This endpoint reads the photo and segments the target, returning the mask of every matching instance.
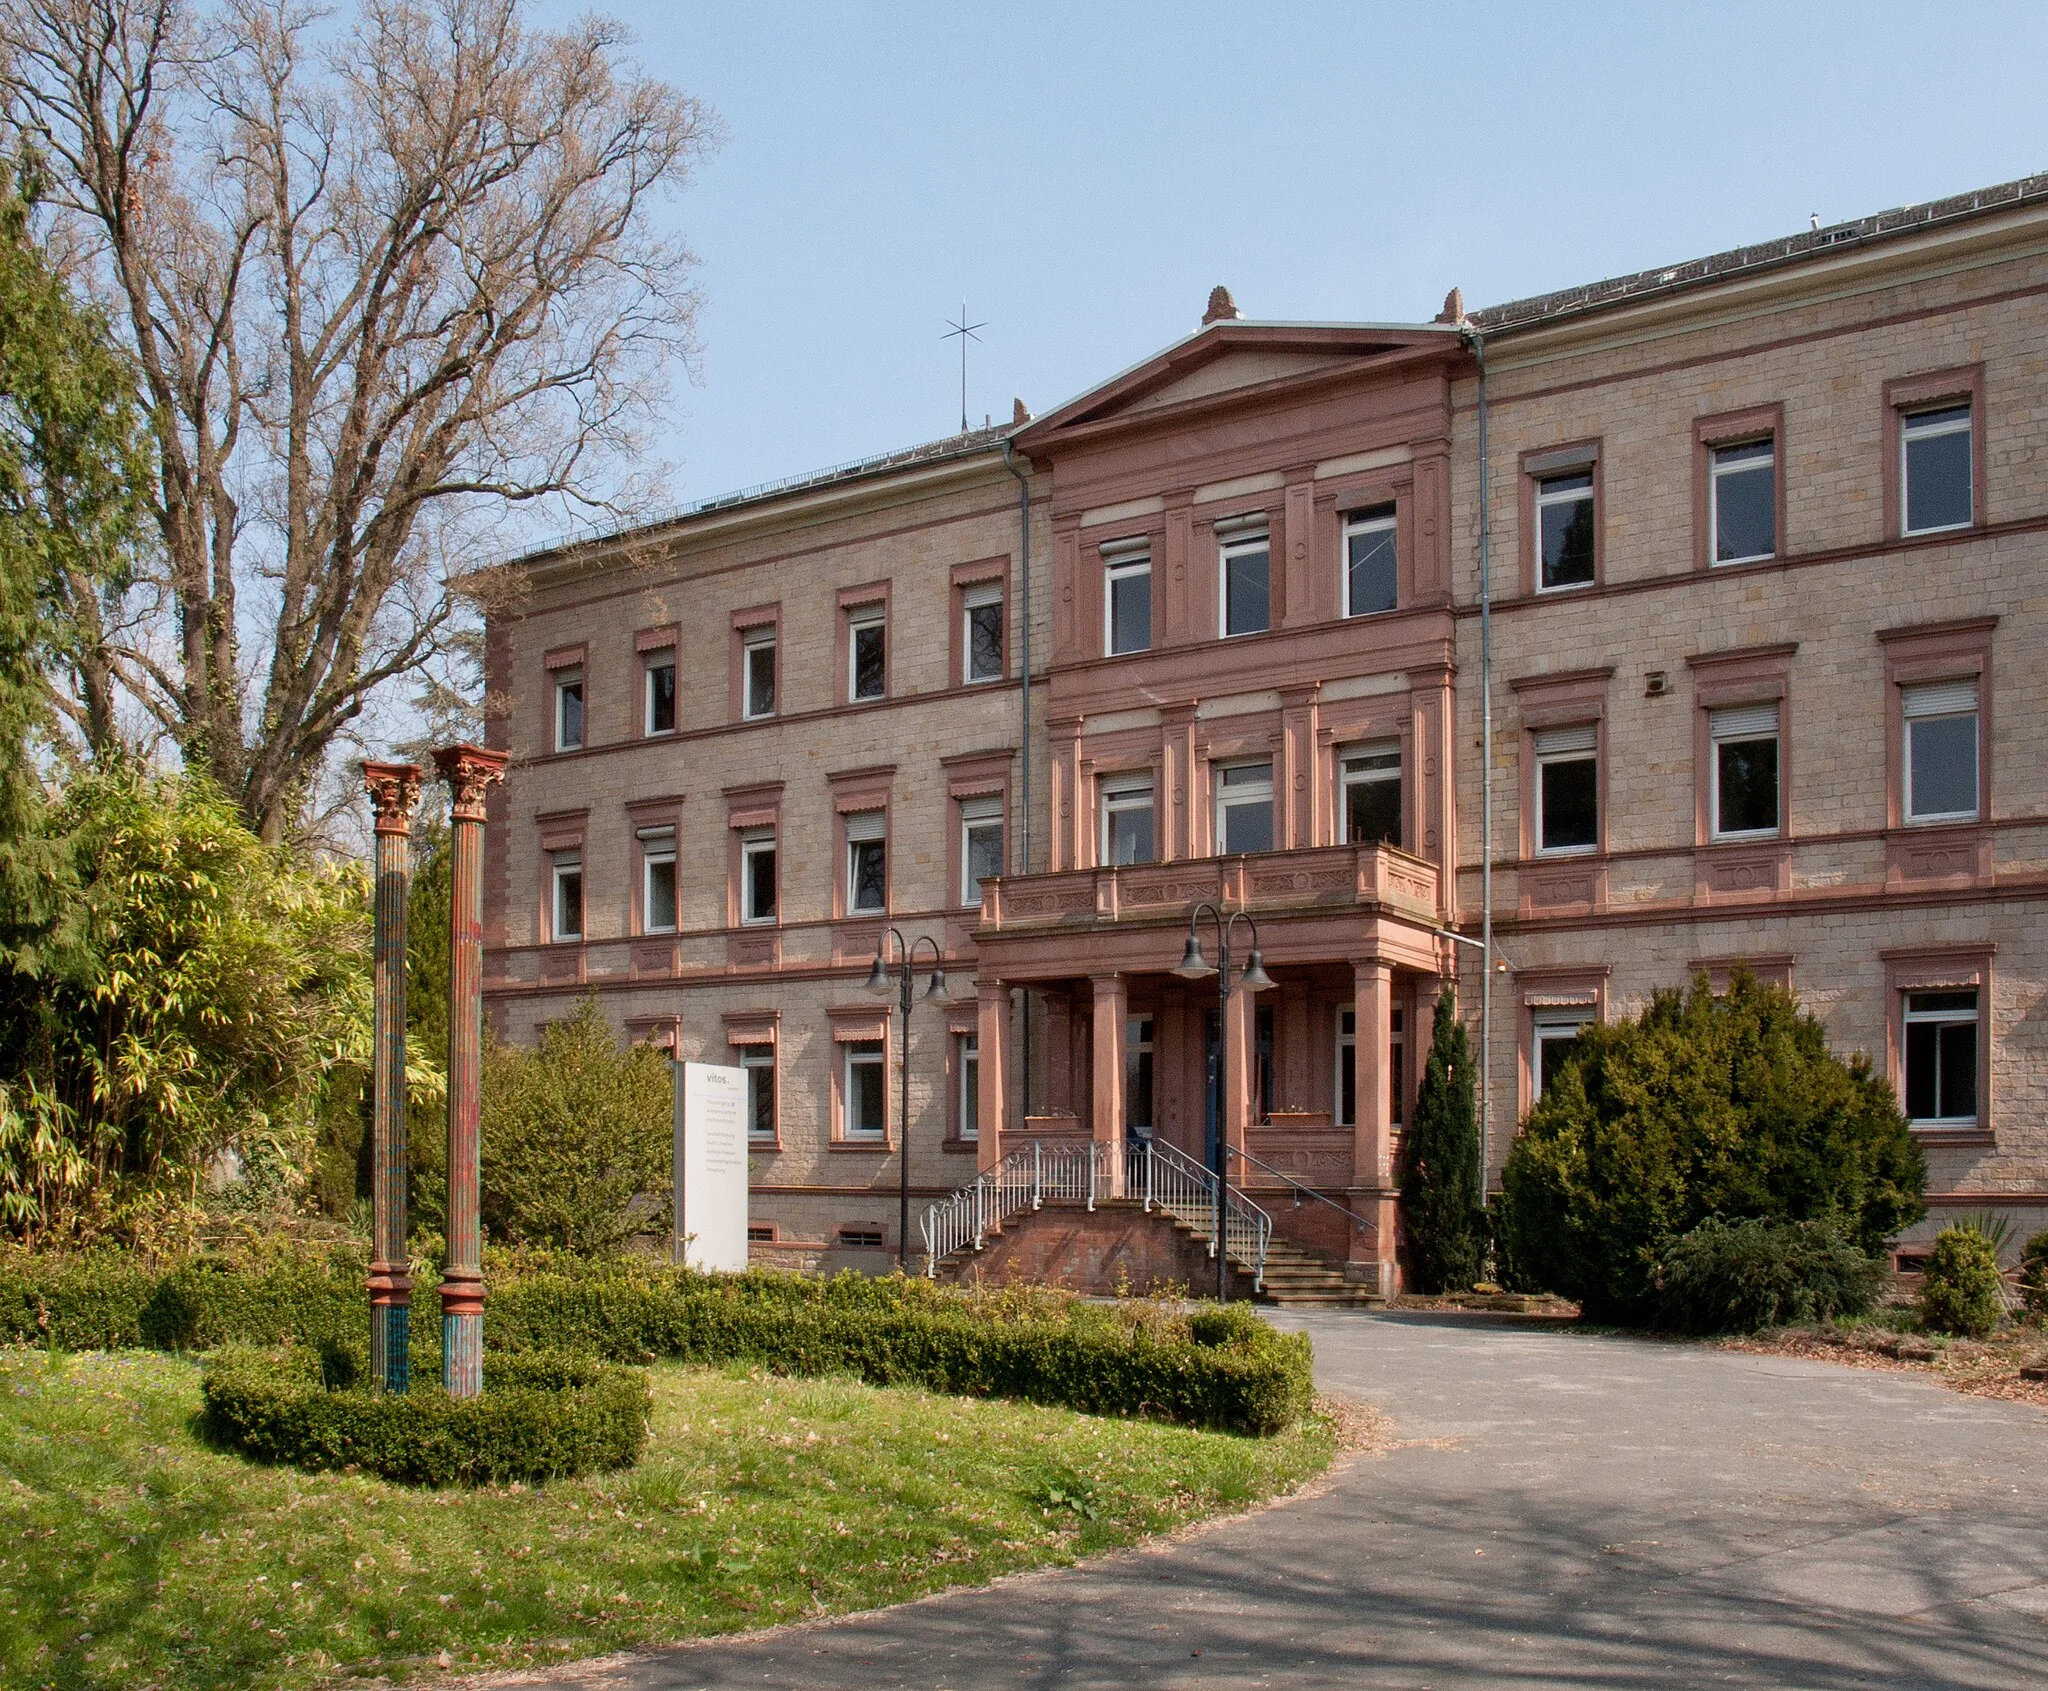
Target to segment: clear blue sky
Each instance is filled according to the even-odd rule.
[[[970,360],[970,412],[1007,417],[1014,394],[1040,412],[1195,328],[1209,287],[1226,282],[1249,317],[1427,321],[1455,283],[1473,308],[1802,229],[2048,169],[2048,6],[1747,4],[1405,7],[1275,4],[910,5],[643,4],[603,6],[633,27],[647,67],[715,107],[730,137],[673,211],[701,259],[703,381],[678,390],[669,458],[676,499],[694,499],[955,432],[960,421],[956,348],[940,336],[962,301],[986,326]],[[545,3],[543,20],[582,9]]]

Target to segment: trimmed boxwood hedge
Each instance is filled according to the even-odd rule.
[[[436,1485],[545,1480],[632,1465],[644,1449],[651,1398],[643,1371],[540,1352],[488,1358],[485,1393],[473,1399],[453,1399],[434,1386],[416,1386],[406,1395],[385,1395],[368,1388],[358,1375],[359,1357],[337,1369],[337,1354],[295,1346],[272,1350],[230,1345],[210,1358],[203,1381],[204,1424],[209,1437],[258,1459],[308,1469],[362,1468],[393,1480]]]
[[[711,1276],[626,1260],[592,1262],[530,1256],[487,1259],[487,1376],[515,1351],[564,1352],[630,1364],[665,1358],[701,1363],[743,1362],[793,1374],[852,1374],[870,1383],[914,1385],[960,1395],[1001,1397],[1255,1434],[1279,1431],[1301,1414],[1312,1396],[1308,1339],[1276,1332],[1243,1305],[1172,1316],[1151,1305],[1097,1306],[1052,1293],[971,1294],[921,1281],[842,1274],[829,1280],[766,1271]],[[361,1347],[369,1313],[358,1253],[338,1253],[326,1262],[296,1256],[256,1265],[203,1257],[152,1272],[117,1256],[0,1262],[0,1340],[78,1349],[136,1347],[206,1350],[229,1344]],[[412,1357],[415,1384],[430,1384],[440,1371],[432,1281],[415,1287]]]

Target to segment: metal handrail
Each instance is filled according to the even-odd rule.
[[[1295,1207],[1299,1207],[1301,1198],[1305,1196],[1333,1209],[1353,1222],[1358,1231],[1365,1231],[1367,1220],[1345,1205],[1341,1205],[1246,1151],[1226,1143],[1226,1151],[1276,1177],[1293,1192]]]

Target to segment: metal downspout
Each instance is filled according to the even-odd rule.
[[[1468,327],[1464,335],[1478,365],[1479,599],[1481,640],[1482,736],[1482,938],[1480,1106],[1480,1200],[1486,1202],[1490,1170],[1493,1075],[1492,1006],[1494,975],[1493,937],[1494,777],[1490,563],[1490,503],[1487,373],[1482,335]]]
[[[1019,569],[1020,731],[1021,763],[1017,870],[1022,874],[1030,873],[1031,812],[1031,573],[1029,534],[1030,512],[1030,486],[1028,474],[1016,465],[1011,439],[1003,442],[1004,466],[1019,482]],[[1029,989],[1023,989],[1018,1092],[1020,1101],[1017,1117],[1020,1123],[1029,1115],[1030,1053]]]

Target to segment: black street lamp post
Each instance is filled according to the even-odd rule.
[[[1217,1109],[1213,1151],[1213,1172],[1215,1176],[1215,1229],[1218,1302],[1228,1301],[1227,1215],[1228,1007],[1232,991],[1239,987],[1253,995],[1275,985],[1263,967],[1256,920],[1244,911],[1223,912],[1213,902],[1203,900],[1191,910],[1188,935],[1182,960],[1171,973],[1189,982],[1215,976],[1218,988]],[[1246,963],[1233,980],[1230,935],[1240,920],[1251,929],[1251,947]],[[1205,911],[1216,929],[1219,961],[1212,967],[1204,957],[1198,935],[1198,923]]]
[[[899,1270],[909,1274],[909,1227],[910,1205],[909,1180],[909,1017],[913,1000],[913,976],[917,945],[932,947],[932,974],[922,999],[943,1004],[949,1001],[942,964],[942,953],[936,941],[922,935],[907,943],[900,931],[891,926],[884,934],[865,984],[867,991],[879,997],[888,997],[893,990],[898,997],[900,1098],[899,1121]],[[892,966],[887,960],[889,941],[894,938],[898,959]]]

